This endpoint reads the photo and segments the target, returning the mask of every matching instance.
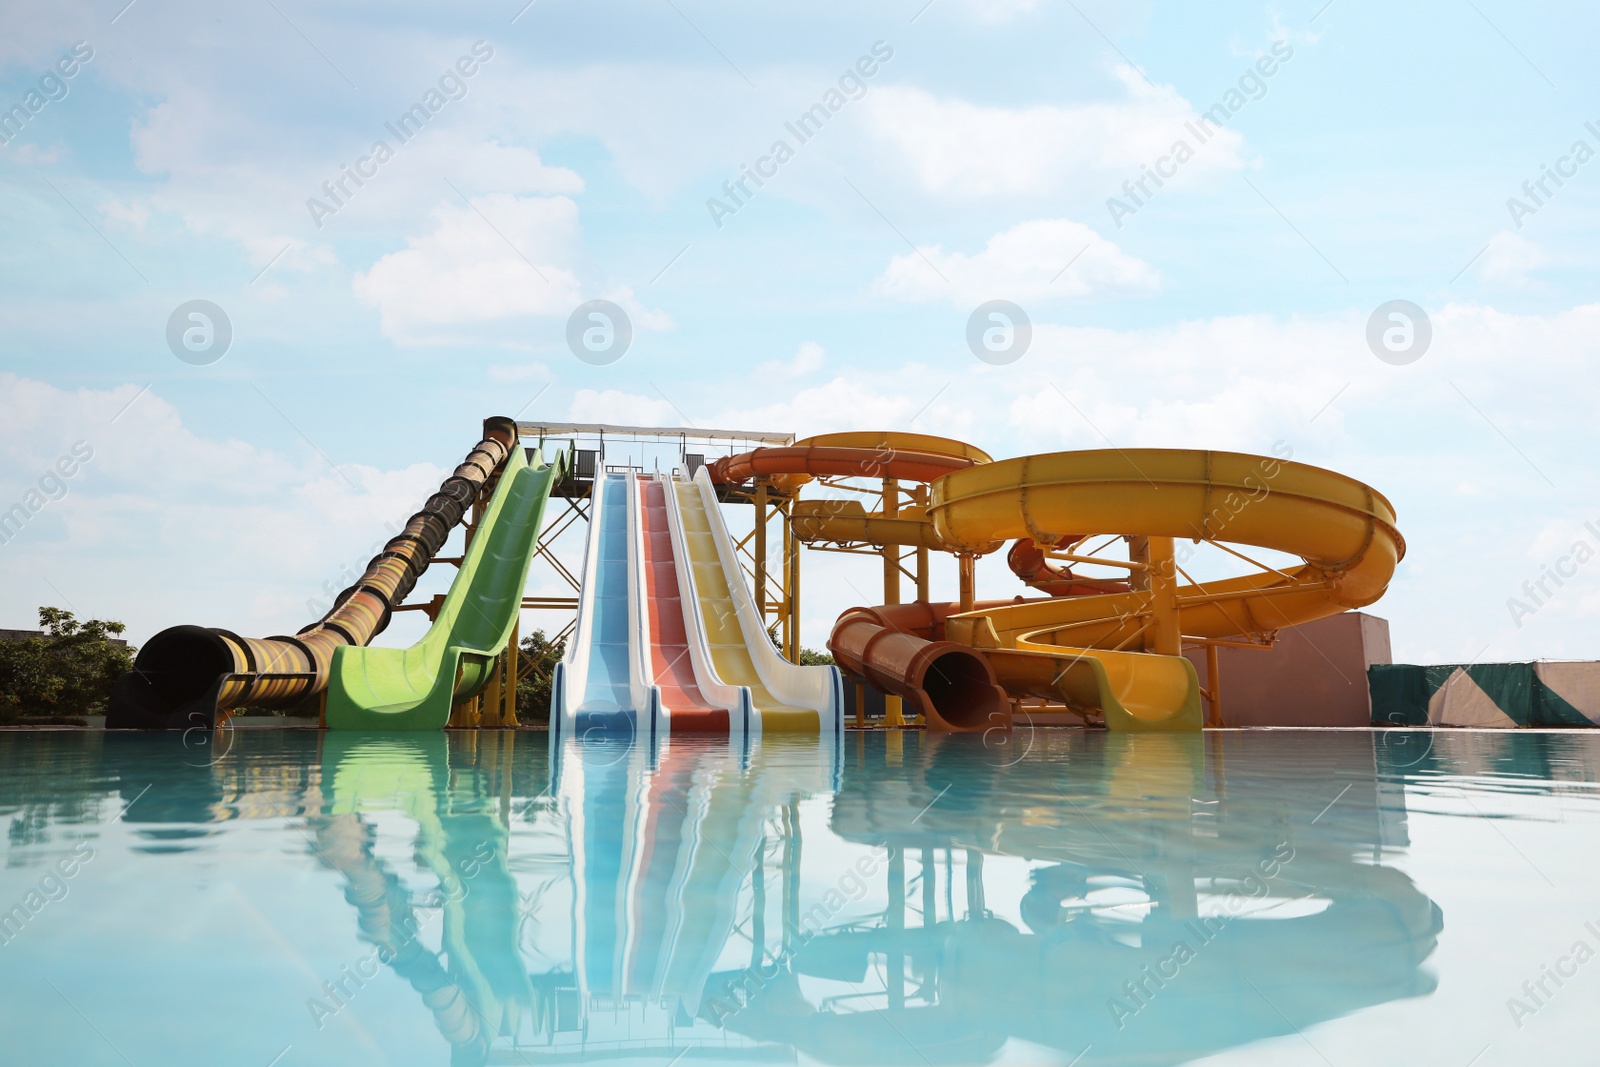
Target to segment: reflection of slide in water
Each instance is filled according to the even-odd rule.
[[[695,1017],[706,995],[705,985],[736,928],[742,895],[770,816],[798,794],[826,788],[832,770],[809,742],[768,741],[754,748],[747,766],[722,743],[683,740],[661,749],[658,768],[649,767],[643,747],[592,740],[569,742],[561,760],[558,790],[568,817],[572,845],[577,988],[585,1009],[628,1001],[665,1007],[672,1016]]]
[[[923,926],[908,926],[904,859],[890,861],[889,909],[879,927],[823,931],[725,1020],[726,1028],[754,1040],[780,1042],[829,1064],[983,1062],[1015,1039],[1058,1050],[1064,1062],[1090,1048],[1080,1063],[1175,1064],[1266,1038],[1281,1036],[1378,1004],[1431,993],[1436,981],[1420,967],[1435,949],[1443,914],[1405,875],[1371,861],[1399,818],[1377,777],[1371,736],[1248,739],[1229,754],[1254,772],[1244,780],[1227,781],[1225,757],[1199,737],[1087,734],[1070,741],[1073,776],[1063,804],[1059,761],[1036,759],[1001,768],[978,738],[907,738],[904,776],[887,768],[885,747],[859,749],[833,807],[833,828],[847,839],[922,858]],[[966,855],[967,906],[940,919],[933,885],[940,853]],[[982,886],[985,853],[1038,862],[1020,900]],[[1284,787],[1305,780],[1342,783],[1326,795]],[[908,778],[913,788],[884,788],[884,778]],[[1020,913],[1021,927],[993,916]]]
[[[510,838],[490,799],[460,789],[475,777],[464,767],[452,792],[449,741],[444,734],[380,737],[332,734],[324,737],[322,779],[326,791],[322,813],[312,818],[319,854],[347,878],[346,898],[357,908],[363,938],[377,947],[380,959],[418,991],[453,1050],[453,1063],[485,1063],[495,1034],[514,1032],[522,1010],[532,1002],[532,991],[517,948],[518,896],[507,863]],[[422,944],[431,934],[416,914],[410,894],[373,854],[373,833],[364,813],[399,812],[417,823],[416,854],[439,878],[441,949],[448,966]]]

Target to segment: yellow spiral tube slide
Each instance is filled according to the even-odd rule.
[[[928,516],[949,551],[987,553],[1020,536],[1064,550],[1085,533],[1137,538],[1143,564],[1134,568],[1133,592],[1028,601],[954,615],[945,621],[944,638],[983,650],[1009,693],[1047,696],[1078,707],[1101,707],[1109,727],[1124,729],[1198,729],[1200,722],[1198,682],[1192,667],[1180,654],[1181,637],[1214,638],[1268,632],[1370,604],[1382,595],[1405,549],[1390,501],[1362,483],[1334,472],[1281,459],[1226,452],[1167,449],[1111,449],[1036,455],[974,466],[934,480]],[[1184,539],[1262,548],[1301,557],[1301,566],[1212,582],[1179,585],[1173,542]]]

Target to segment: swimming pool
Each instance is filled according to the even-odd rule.
[[[405,737],[240,729],[207,737],[69,732],[0,735],[0,809],[10,827],[0,891],[3,1061],[32,1065],[629,1063],[1026,1064],[1572,1063],[1591,1059],[1600,951],[1600,735],[1532,732],[1272,731],[1136,736],[1022,729],[1010,737],[847,734],[838,745],[776,737],[755,743],[571,741],[552,757],[544,734],[483,731]]]

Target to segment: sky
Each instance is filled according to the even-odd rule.
[[[0,57],[0,512],[22,503],[28,519],[0,545],[0,627],[32,627],[41,603],[126,622],[133,641],[184,621],[262,634],[299,630],[475,442],[484,416],[815,433],[856,428],[906,429],[969,440],[998,457],[1081,448],[1186,447],[1291,455],[1363,480],[1394,502],[1409,552],[1382,602],[1400,662],[1600,657],[1600,519],[1592,414],[1600,385],[1600,306],[1594,304],[1600,195],[1600,77],[1588,53],[1600,15],[1579,5],[1495,0],[1175,4],[1029,0],[741,5],[700,0],[429,4],[71,0],[6,11]],[[836,612],[873,597],[874,562],[808,554],[803,636],[820,647]],[[1028,348],[1007,364],[979,358],[967,338],[975,310],[995,299],[1020,307],[1032,326]],[[612,363],[581,359],[568,342],[569,318],[591,299],[622,308],[632,342]],[[992,556],[980,569],[980,595],[1021,591]],[[954,563],[939,562],[934,592],[954,596]],[[392,626],[382,644],[415,639],[415,615]],[[1405,321],[1384,318],[1393,300],[1416,307]]]

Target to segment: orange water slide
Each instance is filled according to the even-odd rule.
[[[854,608],[838,619],[828,644],[841,668],[908,702],[934,730],[979,731],[1011,725],[1011,702],[984,653],[937,637],[945,617],[960,606],[919,603]],[[927,434],[867,431],[818,435],[781,448],[763,448],[719,460],[708,469],[713,480],[733,484],[764,475],[779,490],[791,493],[818,477],[867,478],[926,483],[993,461],[987,453],[963,442]],[[794,531],[801,542],[919,547],[948,552],[952,548],[939,538],[924,506],[903,506],[891,513],[869,512],[860,501],[836,498],[793,502],[791,515]]]
[[[1077,574],[1068,566],[1064,567],[1051,561],[1043,548],[1030,537],[1022,537],[1017,540],[1007,554],[1007,563],[1014,574],[1027,585],[1056,597],[1071,597],[1126,592],[1132,588],[1128,581],[1119,579],[1096,579]],[[1074,535],[1065,539],[1069,544],[1081,540]]]
[[[720,484],[738,484],[757,476],[781,477],[780,487],[789,491],[816,477],[864,477],[930,482],[950,472],[992,461],[987,454],[965,443],[930,435],[873,431],[824,434],[798,441],[792,446],[763,448],[718,459],[707,467],[713,482]]]
[[[944,619],[961,609],[959,604],[915,603],[852,608],[839,617],[827,643],[840,666],[850,673],[865,678],[879,690],[899,696],[922,714],[929,729],[953,732],[969,732],[1012,727],[1012,705],[1007,690],[1000,685],[988,656],[970,647],[943,639]]]

